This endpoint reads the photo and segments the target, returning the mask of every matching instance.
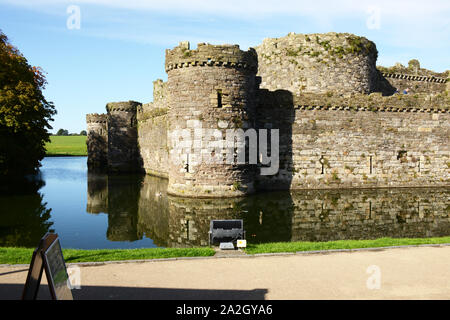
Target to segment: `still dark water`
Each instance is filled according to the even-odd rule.
[[[253,243],[287,241],[323,241],[345,239],[373,239],[381,237],[434,237],[450,235],[450,188],[432,188],[360,190],[338,190],[265,193],[246,198],[232,199],[190,199],[167,196],[167,180],[149,176],[133,176],[129,175],[111,176],[87,173],[86,157],[57,157],[43,159],[41,171],[45,185],[33,194],[0,196],[0,246],[18,246],[35,247],[45,232],[52,231],[59,233],[63,248],[79,248],[84,249],[109,248],[176,247],[207,246],[210,219],[243,219],[248,241]]]

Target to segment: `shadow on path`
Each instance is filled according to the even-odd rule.
[[[131,287],[117,287],[95,286],[82,286],[81,289],[72,289],[74,300],[264,300],[268,290],[266,289],[242,290],[216,290],[194,289],[149,288]],[[0,284],[0,300],[17,300],[21,299],[23,285],[19,284]],[[47,285],[41,285],[38,295],[38,300],[46,300],[51,299]]]

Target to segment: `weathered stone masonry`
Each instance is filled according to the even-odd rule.
[[[87,130],[87,139],[88,165],[89,169],[104,168],[107,164],[108,148],[107,114],[86,114]]]
[[[88,115],[88,162],[91,167],[106,167],[111,171],[130,171],[144,169],[147,173],[168,178],[168,193],[188,197],[230,197],[244,195],[260,190],[289,189],[313,189],[436,186],[448,186],[450,179],[450,150],[449,91],[448,73],[437,73],[421,68],[417,60],[411,60],[409,67],[397,66],[390,68],[376,67],[377,50],[374,43],[364,38],[348,34],[329,33],[308,35],[290,34],[283,38],[266,40],[254,50],[243,51],[236,45],[217,45],[201,44],[193,51],[185,41],[172,50],[166,50],[166,70],[169,81],[155,80],[153,102],[142,105],[136,102],[110,103],[107,107],[108,115]],[[172,132],[185,129],[196,130],[201,129],[219,129],[225,137],[225,129],[280,129],[280,165],[278,173],[272,176],[259,175],[259,165],[198,162],[199,156],[224,157],[206,149],[180,150],[173,147]],[[204,146],[209,137],[194,140],[194,145]],[[172,160],[175,155],[183,160],[177,163]],[[407,87],[411,91],[406,95],[400,94]]]
[[[229,46],[215,46],[199,44],[197,50],[190,50],[188,45],[176,47],[175,49],[166,51],[166,70],[168,74],[169,111],[168,116],[168,137],[172,136],[174,130],[188,129],[192,130],[205,129],[221,129],[224,137],[226,129],[239,128],[245,124],[247,128],[253,127],[256,97],[256,83],[257,60],[255,50],[241,51],[237,45]],[[214,154],[214,151],[205,149],[175,150],[172,139],[169,139],[169,193],[189,196],[202,195],[214,195],[237,196],[253,192],[253,184],[255,177],[255,168],[249,165],[226,164],[222,154]],[[194,138],[193,145],[205,145],[210,138],[204,135],[199,138]],[[205,152],[209,158],[218,158],[218,163],[205,163],[202,159]],[[174,157],[181,158],[183,162],[175,161]]]
[[[297,94],[305,92],[319,93],[338,92],[345,94],[360,93],[369,93],[375,90],[377,82],[376,64],[377,52],[375,44],[365,38],[347,34],[332,33],[324,34],[300,34],[290,33],[287,37],[275,39],[265,39],[262,44],[256,47],[259,60],[259,67],[258,74],[262,79],[261,88],[272,90],[282,89]]]

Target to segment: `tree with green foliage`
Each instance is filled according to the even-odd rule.
[[[62,128],[58,130],[56,135],[59,136],[68,136],[69,134],[68,130],[62,129]]]
[[[81,136],[87,136],[87,134],[86,130],[82,130],[80,133]]]
[[[10,44],[6,35],[0,29],[0,181],[9,181],[35,172],[40,165],[39,161],[45,156],[45,142],[50,141],[48,129],[53,128],[49,125],[49,121],[53,121],[52,116],[57,113],[52,102],[48,102],[43,95],[42,91],[47,83],[42,68],[31,66],[17,48]]]

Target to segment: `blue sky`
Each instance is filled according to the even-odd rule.
[[[440,72],[450,69],[450,0],[335,1],[263,0],[195,0],[191,1],[169,0],[152,1],[136,0],[84,0],[80,1],[50,0],[0,0],[0,28],[19,49],[32,65],[41,66],[47,73],[48,84],[45,93],[47,100],[53,101],[58,112],[52,125],[55,133],[60,127],[77,133],[86,128],[85,113],[104,113],[106,102],[134,100],[146,103],[152,100],[152,81],[158,78],[167,79],[164,69],[164,49],[175,47],[180,41],[188,40],[194,48],[198,42],[238,44],[244,49],[260,44],[264,38],[285,36],[289,32],[304,33],[347,32],[366,37],[376,43],[379,52],[378,65],[390,66],[398,62],[406,65],[411,58],[419,59],[423,67]],[[76,5],[80,10],[80,29],[68,29],[67,24],[73,13],[66,10],[72,5]]]

